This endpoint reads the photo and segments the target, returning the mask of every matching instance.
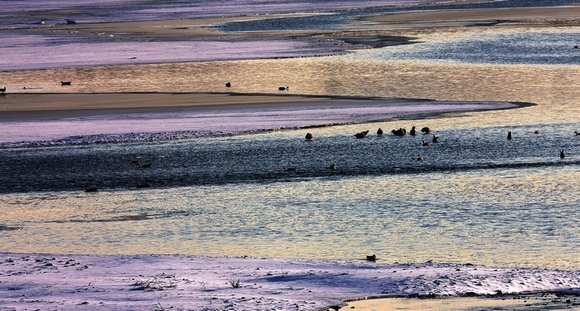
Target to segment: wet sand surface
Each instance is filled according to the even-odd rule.
[[[348,302],[346,306],[343,307],[339,310],[376,311],[417,310],[433,311],[454,310],[456,311],[510,310],[514,311],[519,310],[535,311],[544,310],[580,310],[580,301],[577,295],[572,295],[564,293],[541,293],[539,294],[507,295],[500,295],[496,297],[486,297],[482,298],[474,297],[446,297],[433,299],[419,298],[393,298],[371,299]]]
[[[40,120],[67,117],[96,115],[120,113],[137,113],[150,111],[161,112],[175,111],[177,109],[184,109],[201,111],[211,106],[224,106],[229,108],[242,105],[258,107],[262,105],[312,103],[328,101],[330,97],[306,96],[285,96],[240,94],[196,93],[93,93],[46,93],[40,94],[28,93],[26,94],[11,94],[0,97],[0,121]],[[334,101],[342,101],[346,102],[349,100],[335,98]]]

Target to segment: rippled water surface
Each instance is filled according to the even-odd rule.
[[[417,120],[341,127],[318,130],[315,140],[305,141],[302,131],[280,132],[227,138],[199,139],[171,142],[2,150],[3,170],[3,191],[26,191],[27,186],[36,192],[7,194],[1,197],[4,242],[3,250],[30,252],[117,253],[169,253],[355,259],[373,251],[388,261],[414,261],[475,262],[483,264],[545,266],[578,268],[579,228],[577,222],[577,190],[579,186],[580,143],[573,133],[580,123],[554,125],[436,130],[441,141],[422,147],[422,140],[432,140],[432,135],[398,137],[390,134],[381,136],[371,133],[365,139],[356,139],[351,133],[358,129],[423,123]],[[83,187],[97,185],[100,192],[86,194]],[[137,167],[135,159],[151,164],[150,168]],[[138,182],[150,182],[151,188],[138,188]],[[559,157],[560,148],[570,153],[564,160]],[[506,140],[507,129],[512,131],[514,139]],[[297,171],[285,171],[282,167],[294,167]],[[328,168],[333,162],[337,165],[336,171]],[[425,161],[416,161],[421,154]]]
[[[437,43],[425,42],[433,53],[412,56],[421,45],[360,52],[345,56],[289,59],[68,68],[29,72],[0,72],[1,81],[51,92],[96,92],[105,89],[111,92],[225,92],[224,81],[232,81],[229,91],[243,93],[277,93],[280,85],[290,85],[290,94],[388,97],[465,101],[505,101],[534,103],[523,108],[488,112],[458,113],[434,117],[401,118],[383,122],[310,129],[315,138],[311,141],[304,140],[307,130],[275,131],[260,134],[138,143],[99,144],[34,148],[5,148],[0,150],[0,225],[1,251],[75,253],[173,253],[210,255],[358,259],[371,252],[387,262],[418,262],[428,260],[510,266],[536,266],[578,269],[580,265],[580,233],[579,220],[580,158],[580,128],[577,79],[580,71],[572,44],[575,30],[563,32],[552,30],[540,33],[475,33],[471,38],[445,38]],[[471,52],[483,46],[494,46],[498,52],[518,46],[517,41],[530,44],[516,49],[518,57],[474,62]],[[389,130],[414,126],[434,129],[431,135],[396,137]],[[65,90],[57,82],[65,78],[76,82]],[[363,130],[371,131],[365,139],[357,139],[352,135]],[[452,62],[442,61],[438,56],[455,54]],[[97,193],[83,192],[91,184],[99,188]],[[379,127],[387,131],[382,137],[374,134]],[[152,164],[149,168],[139,167],[135,161]],[[506,140],[507,131],[513,132],[513,140]],[[439,143],[432,142],[433,135],[439,136]],[[384,56],[399,53],[396,59]],[[337,170],[328,169],[335,162]]]

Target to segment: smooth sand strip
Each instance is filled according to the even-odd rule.
[[[39,120],[78,116],[85,116],[97,114],[112,114],[122,112],[141,112],[155,108],[157,112],[166,111],[173,111],[177,109],[200,110],[210,107],[216,108],[220,106],[227,107],[243,105],[250,107],[267,104],[288,105],[296,105],[309,103],[344,102],[365,102],[365,99],[354,99],[333,97],[313,96],[285,95],[236,94],[218,93],[112,93],[90,94],[68,93],[29,93],[25,94],[8,94],[0,95],[0,122],[9,122],[29,120]]]

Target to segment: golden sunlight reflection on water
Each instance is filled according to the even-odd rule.
[[[4,241],[1,250],[17,252],[88,253],[176,253],[218,256],[252,256],[357,259],[375,251],[384,262],[418,262],[432,260],[443,262],[474,262],[490,265],[512,265],[576,268],[580,267],[577,248],[559,247],[563,238],[574,240],[579,226],[568,217],[577,213],[573,208],[579,184],[577,168],[567,167],[490,174],[460,173],[450,175],[430,174],[426,180],[413,175],[350,178],[330,181],[317,181],[268,184],[104,192],[96,196],[88,194],[13,194],[0,196],[0,205],[11,207],[0,211],[3,221],[23,229],[3,232],[11,236]],[[113,92],[216,92],[362,96],[467,101],[509,101],[530,102],[538,105],[521,109],[462,114],[427,121],[432,128],[442,129],[479,127],[578,122],[580,89],[577,83],[580,66],[512,65],[474,65],[417,61],[371,61],[362,52],[359,58],[331,57],[91,67],[12,72],[0,72],[0,81],[16,92],[75,92],[90,93]],[[354,126],[320,130],[353,133]],[[562,206],[557,210],[541,211],[543,205]],[[60,80],[73,80],[71,87],[60,87]],[[398,128],[398,121],[384,122],[388,128]],[[499,210],[493,206],[509,206],[510,212]],[[289,86],[289,91],[279,91],[278,86]],[[288,134],[271,132],[271,136]],[[229,80],[232,88],[224,87]]]
[[[577,223],[570,215],[575,215],[574,199],[579,182],[575,168],[542,168],[513,172],[509,170],[492,173],[470,172],[447,174],[410,175],[343,178],[338,180],[316,179],[304,182],[263,184],[245,184],[90,193],[26,194],[11,194],[0,196],[0,205],[10,207],[0,211],[3,223],[22,228],[3,232],[11,238],[4,241],[1,250],[19,252],[114,254],[172,253],[217,256],[262,256],[280,258],[318,258],[348,260],[363,260],[366,253],[376,253],[382,262],[468,262],[488,265],[575,268],[580,267],[580,259],[577,255]]]
[[[365,60],[363,53],[360,60],[343,59],[339,56],[332,57],[188,63],[113,66],[59,69],[38,71],[0,72],[0,78],[15,92],[25,92],[22,88],[26,86],[34,92],[84,92],[88,93],[111,92],[217,92],[359,96],[406,98],[464,101],[514,101],[535,103],[539,106],[511,111],[478,113],[473,117],[454,118],[442,122],[463,127],[493,125],[552,123],[577,121],[580,110],[577,100],[580,96],[580,89],[576,80],[580,73],[580,66],[516,65],[480,65],[433,63],[422,61],[377,61]],[[62,79],[75,81],[71,87],[61,87],[59,83]],[[278,86],[290,86],[288,91],[278,91]],[[224,87],[227,80],[233,84],[231,88]]]

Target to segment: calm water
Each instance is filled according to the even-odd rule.
[[[15,85],[33,84],[50,92],[62,90],[50,83],[49,75],[61,75],[79,82],[66,91],[89,92],[105,88],[111,91],[223,92],[224,77],[232,78],[232,92],[269,93],[279,85],[291,85],[290,93],[458,100],[520,101],[537,104],[524,108],[491,112],[453,114],[442,117],[309,129],[316,135],[313,141],[303,140],[307,130],[281,131],[252,135],[159,142],[7,149],[0,149],[0,225],[1,251],[107,254],[153,253],[341,259],[356,260],[371,252],[387,262],[418,262],[427,260],[509,266],[536,266],[578,269],[580,265],[579,191],[580,182],[580,137],[573,132],[580,129],[577,80],[580,70],[571,51],[544,59],[542,51],[525,62],[482,60],[471,52],[487,42],[517,43],[523,38],[532,45],[552,37],[559,51],[573,41],[573,29],[564,33],[555,29],[537,34],[483,33],[463,41],[443,36],[438,43],[427,42],[422,46],[448,52],[417,56],[419,45],[363,52],[339,57],[197,63],[185,63],[66,69],[0,74],[1,78]],[[391,129],[430,126],[441,140],[424,148],[421,141],[433,139],[431,135],[397,137],[388,133]],[[92,184],[102,189],[96,193],[84,193],[83,188]],[[130,162],[136,159],[152,164],[150,168],[141,168]],[[370,136],[357,140],[352,134],[369,129]],[[440,55],[450,55],[450,51],[458,55],[442,62]],[[374,134],[379,126],[388,132],[381,137]],[[150,188],[136,188],[138,182],[149,182]],[[515,135],[513,140],[505,139],[509,130]],[[567,157],[561,160],[559,150],[565,150]],[[297,171],[283,171],[283,167],[295,167]],[[399,53],[395,59],[384,55]],[[335,162],[337,170],[327,168]],[[426,160],[416,161],[419,154]]]

